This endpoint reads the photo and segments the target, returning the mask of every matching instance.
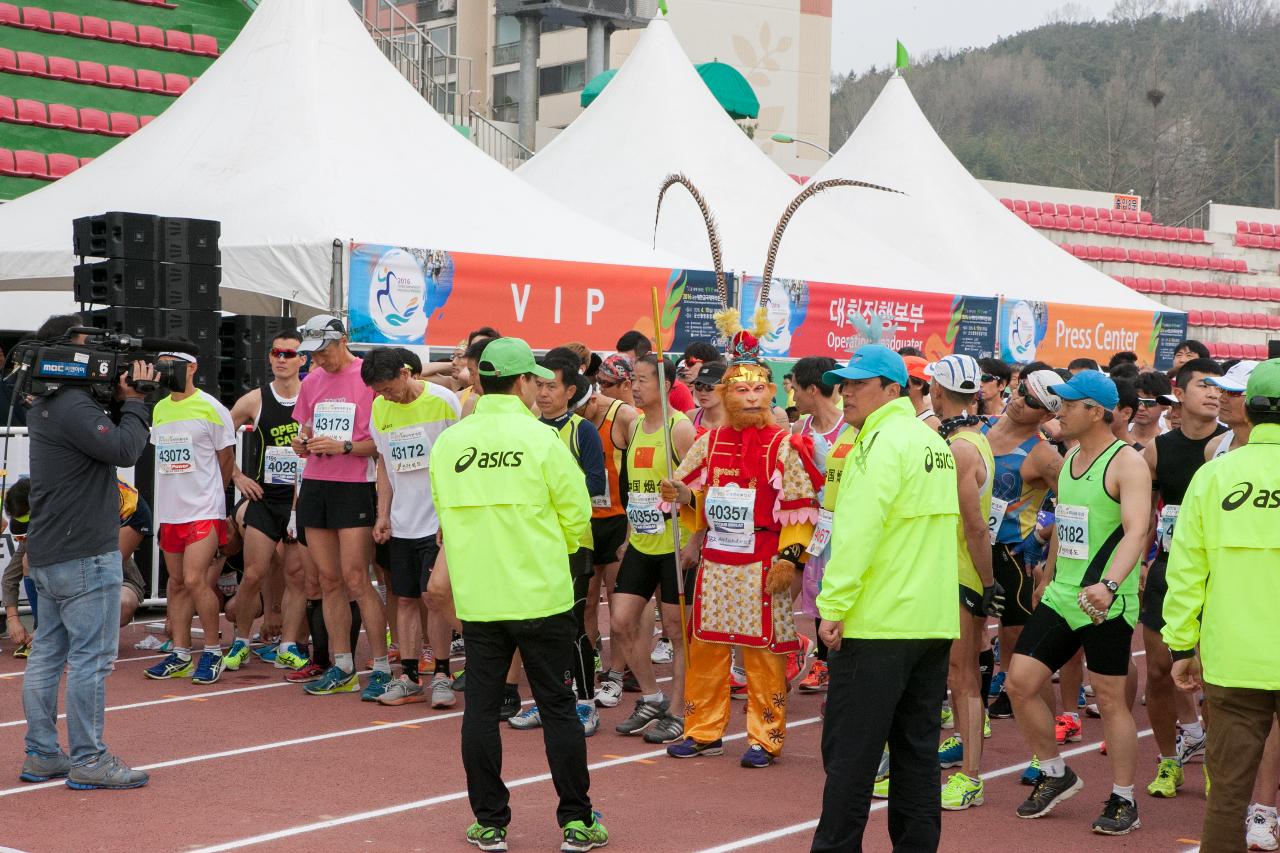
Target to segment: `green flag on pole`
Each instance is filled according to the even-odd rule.
[[[658,8],[663,16],[668,15],[668,9],[666,0],[658,0]]]
[[[909,56],[907,50],[900,40],[897,41],[896,68],[903,71],[909,67]]]

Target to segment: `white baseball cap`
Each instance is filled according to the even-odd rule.
[[[301,342],[299,350],[303,352],[314,352],[324,348],[332,341],[340,339],[346,335],[345,327],[339,319],[331,315],[321,314],[313,317],[304,324],[298,327],[297,332]]]
[[[1030,395],[1047,410],[1054,413],[1058,412],[1061,406],[1061,398],[1052,392],[1052,388],[1065,383],[1061,376],[1054,370],[1042,369],[1033,372],[1022,379],[1022,384]]]
[[[966,354],[952,354],[926,366],[923,372],[944,388],[960,393],[975,393],[980,390],[981,368],[977,360]]]
[[[1222,377],[1214,376],[1206,377],[1205,381],[1230,392],[1241,393],[1246,391],[1248,379],[1259,362],[1251,360],[1242,360],[1233,365]]]

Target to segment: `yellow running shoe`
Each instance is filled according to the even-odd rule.
[[[974,779],[958,772],[951,775],[941,792],[941,809],[955,811],[964,810],[974,806],[982,805],[984,801],[984,787],[981,779]]]
[[[1184,771],[1176,759],[1167,758],[1159,760],[1156,778],[1148,786],[1148,792],[1151,796],[1159,798],[1171,798],[1176,797],[1178,788],[1184,783]]]

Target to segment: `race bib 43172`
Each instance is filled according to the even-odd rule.
[[[403,428],[390,433],[388,442],[392,467],[396,474],[425,470],[428,465],[428,450],[424,427],[418,426]]]

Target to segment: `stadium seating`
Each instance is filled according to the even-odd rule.
[[[0,71],[114,88],[176,96],[186,91],[196,78],[174,73],[163,73],[147,69],[135,69],[127,66],[113,65],[107,68],[99,63],[86,60],[76,61],[62,57],[50,57],[28,52],[15,53],[6,49],[0,49]]]
[[[1072,205],[1032,200],[1001,198],[1000,203],[1015,213],[1040,214],[1042,223],[1033,227],[1081,232],[1107,234],[1165,241],[1202,244],[1208,242],[1203,229],[1169,226],[1153,222],[1150,212],[1122,211],[1078,205]],[[1057,217],[1066,217],[1061,222]]]
[[[85,161],[70,155],[57,153],[46,155],[37,151],[0,149],[0,175],[7,176],[32,178],[48,180],[55,180],[83,166]]]
[[[65,104],[44,102],[27,99],[15,100],[6,96],[0,96],[0,122],[32,125],[119,137],[128,136],[153,119],[155,116],[141,116],[120,112],[112,112],[109,117],[104,111],[91,108],[77,108]]]
[[[139,26],[127,21],[106,19],[88,15],[82,17],[70,12],[51,12],[42,8],[28,6],[20,10],[15,4],[5,2],[0,4],[0,26],[16,27],[134,46],[214,57],[220,55],[216,37],[204,33],[191,34],[176,30],[163,31],[155,26]],[[176,8],[173,4],[130,0],[145,5]]]

